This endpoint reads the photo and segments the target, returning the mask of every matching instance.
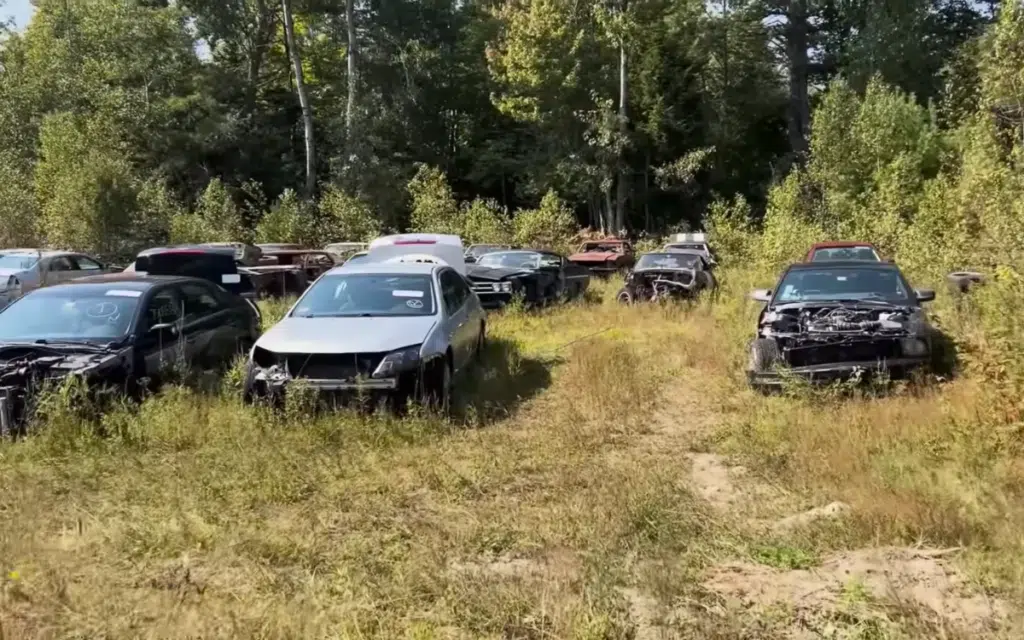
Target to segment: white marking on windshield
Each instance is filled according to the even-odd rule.
[[[414,298],[421,298],[424,296],[424,292],[420,291],[410,290],[393,290],[391,294],[395,297]]]
[[[115,289],[111,290],[107,290],[105,295],[109,296],[137,298],[141,297],[142,293],[141,291],[129,290],[124,290]]]

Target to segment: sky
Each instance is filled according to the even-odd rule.
[[[28,23],[34,9],[29,0],[0,0],[0,16],[4,19],[9,18],[13,18],[16,28],[23,29]]]

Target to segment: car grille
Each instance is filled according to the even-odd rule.
[[[498,293],[500,292],[498,288],[501,284],[498,282],[473,282],[471,286],[472,290],[479,295],[486,295]]]
[[[883,340],[865,341],[843,344],[818,345],[789,349],[787,359],[790,365],[795,367],[856,362],[868,362],[883,359],[889,359],[899,357],[900,351],[898,340],[884,339]]]
[[[358,376],[370,376],[376,369],[387,353],[352,353],[347,354],[286,354],[288,371],[294,377],[343,380],[354,378]]]

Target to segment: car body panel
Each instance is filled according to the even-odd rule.
[[[587,268],[570,262],[565,256],[549,251],[521,249],[488,253],[482,260],[510,259],[514,262],[516,256],[522,256],[522,264],[513,267],[493,266],[477,263],[468,268],[468,278],[485,308],[501,308],[517,296],[522,296],[525,303],[542,305],[559,300],[568,300],[581,296],[589,286],[590,273]]]
[[[627,240],[611,237],[600,240],[594,240],[583,242],[575,253],[569,256],[568,260],[575,264],[586,267],[596,274],[606,274],[630,268],[635,264],[635,253],[632,243]],[[608,250],[602,250],[607,246]]]

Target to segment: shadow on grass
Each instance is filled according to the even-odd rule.
[[[471,426],[483,426],[512,414],[521,404],[538,395],[551,384],[551,368],[559,361],[555,358],[543,359],[525,356],[518,344],[510,340],[491,338],[487,344],[482,361],[466,374],[457,391],[453,417]]]

